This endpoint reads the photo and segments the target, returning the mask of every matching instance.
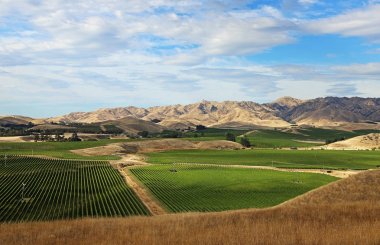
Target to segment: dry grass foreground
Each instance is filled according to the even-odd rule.
[[[147,217],[104,219],[89,219],[66,221],[42,222],[0,225],[0,243],[9,245],[18,244],[380,244],[380,171],[368,171],[331,184],[313,191],[277,207],[263,210],[249,210],[204,214],[196,214],[198,213]]]

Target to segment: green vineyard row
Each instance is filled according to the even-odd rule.
[[[0,222],[12,222],[59,219],[70,219],[82,217],[107,217],[141,215],[148,215],[149,211],[128,186],[121,175],[107,161],[84,161],[49,159],[20,156],[0,156]]]
[[[249,208],[261,208],[274,206],[304,193],[318,187],[336,180],[337,178],[321,174],[286,172],[269,170],[221,167],[215,166],[184,164],[163,164],[131,169],[131,171],[138,179],[143,184],[149,189],[152,194],[172,212],[190,212],[194,211],[201,212],[231,210]]]

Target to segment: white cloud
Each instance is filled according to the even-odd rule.
[[[2,3],[0,13],[5,19],[14,18],[18,19],[21,30],[15,29],[13,35],[0,37],[1,48],[0,53],[15,56],[27,56],[34,64],[49,58],[53,60],[58,57],[61,61],[66,58],[70,61],[90,57],[94,58],[129,50],[140,52],[165,46],[171,45],[176,49],[165,49],[166,55],[176,55],[172,58],[178,61],[183,56],[195,61],[203,61],[214,56],[225,55],[237,55],[254,54],[275,46],[289,43],[293,41],[291,32],[296,27],[292,22],[283,18],[280,12],[272,7],[264,6],[260,9],[252,10],[225,10],[231,5],[227,2],[211,1],[204,3],[200,1],[148,1],[145,5],[138,1],[121,2],[117,1],[87,1],[71,2],[55,0],[47,2],[9,1]],[[240,5],[244,5],[246,1],[241,1]],[[198,58],[187,56],[201,56]],[[167,9],[162,12],[160,8]],[[183,15],[181,11],[188,14]]]
[[[355,64],[343,66],[337,66],[333,67],[333,70],[340,73],[344,74],[348,74],[350,76],[357,75],[362,76],[366,76],[370,75],[379,76],[380,74],[380,63],[367,63],[365,64]]]
[[[305,23],[305,28],[308,32],[316,34],[340,34],[344,36],[352,36],[365,37],[371,40],[376,42],[380,42],[380,5],[370,5],[364,8],[352,10],[342,14],[335,16],[316,20],[308,21]]]
[[[296,65],[260,65],[245,57],[262,52],[277,46],[292,43],[303,28],[313,33],[339,33],[346,36],[362,35],[376,41],[380,33],[375,27],[380,24],[378,13],[380,6],[375,6],[349,12],[334,17],[312,21],[294,21],[283,15],[282,11],[274,7],[264,6],[254,9],[243,8],[249,1],[242,0],[236,1],[202,0],[186,1],[169,0],[127,1],[110,0],[74,1],[53,0],[49,1],[18,1],[2,0],[0,6],[0,101],[7,109],[11,104],[46,105],[54,104],[69,105],[72,111],[79,105],[86,108],[132,105],[146,105],[188,103],[203,99],[218,100],[256,100],[264,102],[286,95],[308,98],[347,91],[365,94],[376,94],[376,91],[359,87],[358,83],[375,87],[380,67],[378,63],[354,64],[350,66]],[[303,9],[318,2],[314,0],[291,0]],[[351,90],[344,90],[344,82],[350,83]]]
[[[319,2],[319,0],[298,0],[299,3],[305,5],[310,5],[315,4]]]

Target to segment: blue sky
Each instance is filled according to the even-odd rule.
[[[320,0],[258,0],[254,1],[236,0],[183,1],[173,0],[123,1],[79,0],[75,1],[51,0],[0,0],[0,115],[10,115],[19,114],[36,117],[49,117],[75,111],[86,111],[108,107],[137,106],[146,107],[160,105],[193,103],[202,100],[250,100],[258,102],[270,102],[281,96],[291,96],[304,99],[326,96],[347,96],[380,97],[380,7],[380,0],[340,0],[336,1]]]

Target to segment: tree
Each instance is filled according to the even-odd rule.
[[[144,138],[148,137],[149,133],[148,131],[140,131],[142,132],[138,132],[137,134],[142,137]]]
[[[248,137],[245,136],[241,138],[241,142],[240,142],[243,146],[248,148],[251,147],[251,144],[248,138]]]
[[[72,141],[81,141],[81,139],[79,138],[77,133],[75,132],[71,135],[73,136],[69,139]]]
[[[236,142],[236,136],[233,134],[229,132],[227,132],[226,135],[226,140]]]
[[[198,131],[207,129],[206,128],[206,126],[202,125],[196,125],[196,130]]]
[[[64,135],[62,133],[56,132],[55,136],[55,140],[58,142],[64,141]]]

